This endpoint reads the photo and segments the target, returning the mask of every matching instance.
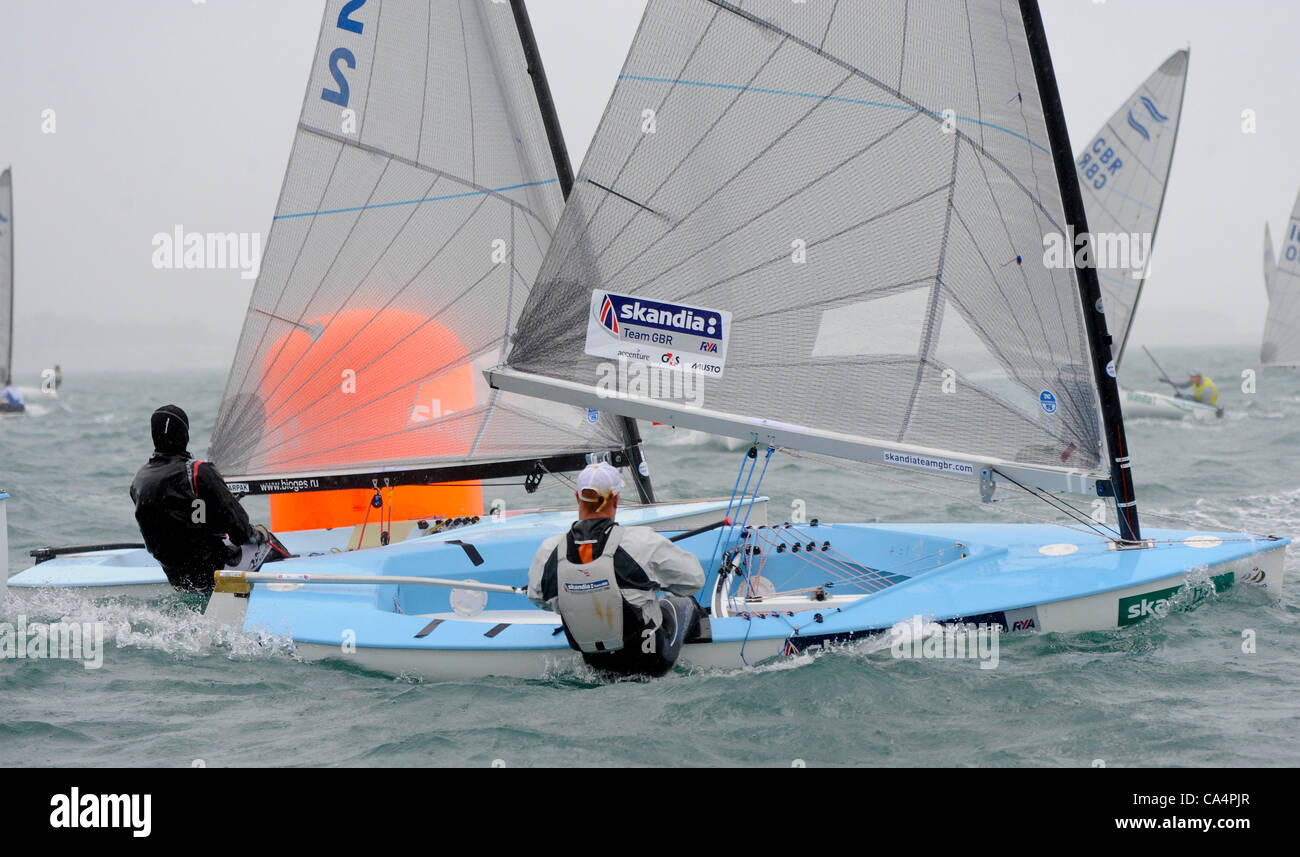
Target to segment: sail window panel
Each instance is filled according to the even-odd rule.
[[[874,355],[896,355],[915,356],[919,348],[920,334],[929,315],[929,289],[914,289],[907,292],[824,311],[817,332],[817,336],[812,353],[814,357]]]

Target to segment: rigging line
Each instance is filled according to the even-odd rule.
[[[1093,519],[1064,501],[1041,492],[1037,489],[1031,489],[996,468],[991,468],[992,471],[1027,493],[1052,506],[1097,533],[1109,539],[1123,540],[1118,531],[1112,530],[1113,535],[1098,528],[1098,524]],[[1107,529],[1112,529],[1107,525]]]
[[[837,459],[829,461],[819,456],[807,455],[789,448],[781,448],[781,451],[795,458],[818,462],[844,470],[848,470],[909,489],[922,491],[954,501],[973,506],[985,512],[989,511],[982,502],[942,491],[923,483],[912,483],[886,475],[884,465],[877,465],[877,469],[870,469],[855,464],[866,464]],[[1088,536],[1096,536],[1097,534],[1063,522],[1033,515],[1020,509],[1003,506],[1007,513],[1032,521],[1075,531]],[[1112,540],[1106,536],[1107,541]]]
[[[740,484],[740,481],[750,460],[747,452],[741,459],[741,467],[738,473],[735,485],[733,487],[733,491],[729,500],[727,509],[724,518],[730,518],[732,510]],[[708,567],[709,571],[706,571],[706,576],[713,569],[720,545],[721,546],[723,533],[720,527],[716,540],[714,548],[711,554]]]
[[[793,538],[781,528],[776,531],[783,544],[788,547],[798,545],[801,549],[800,553],[791,552],[791,556],[808,565],[813,569],[839,579],[839,582],[854,586],[868,592],[878,592],[894,584],[886,579],[881,572],[861,566],[854,568],[843,568],[844,562],[826,554],[810,550],[803,553],[804,542]],[[871,584],[879,584],[871,588],[867,588]]]
[[[607,186],[589,178],[585,178],[586,182],[614,196],[624,200],[661,218],[669,223],[673,222],[667,216],[632,198],[613,190]]]

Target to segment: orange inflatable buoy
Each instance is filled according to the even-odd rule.
[[[311,474],[372,467],[377,471],[403,461],[467,455],[479,429],[477,381],[473,365],[457,337],[423,314],[391,309],[351,309],[304,326],[273,345],[268,355],[261,398],[267,418],[266,439],[275,472]],[[483,515],[483,495],[480,481],[441,485],[382,488],[383,510],[372,508],[373,489],[276,494],[270,498],[272,530],[295,531],[356,526],[365,521],[398,520]]]

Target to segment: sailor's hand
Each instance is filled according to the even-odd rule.
[[[1167,377],[1162,377],[1158,380],[1164,383],[1173,383],[1172,380]]]

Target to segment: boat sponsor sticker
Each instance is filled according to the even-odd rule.
[[[724,368],[732,316],[730,312],[619,294],[596,289],[592,294],[584,353],[592,356],[611,359],[621,358],[710,377],[722,377]]]
[[[881,454],[881,460],[883,464],[931,472],[973,476],[975,472],[974,466],[968,463],[909,453],[899,453],[887,450],[883,450]]]
[[[1182,585],[1142,594],[1120,598],[1118,602],[1118,626],[1124,627],[1137,623],[1149,617],[1163,617],[1168,614],[1177,595],[1189,586]],[[1209,596],[1208,588],[1193,583],[1189,594],[1178,599],[1178,607],[1192,607]],[[1233,571],[1210,578],[1215,593],[1221,593],[1233,585],[1235,577]]]
[[[564,583],[565,591],[572,593],[587,593],[608,590],[610,589],[610,583],[608,579],[602,579],[604,580],[581,583]]]
[[[1045,390],[1040,395],[1040,404],[1044,412],[1048,415],[1053,415],[1057,412],[1058,408],[1057,400],[1054,394],[1050,391]]]

